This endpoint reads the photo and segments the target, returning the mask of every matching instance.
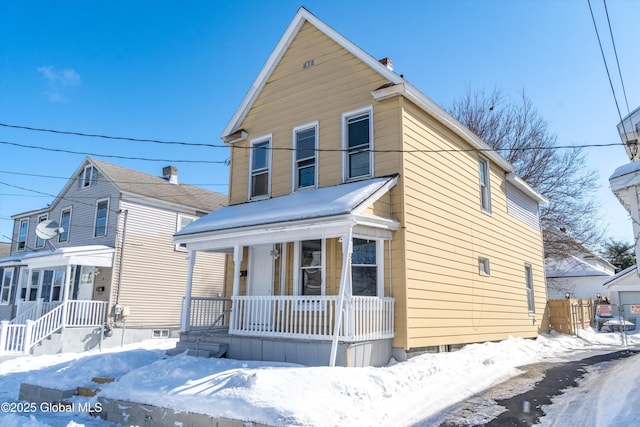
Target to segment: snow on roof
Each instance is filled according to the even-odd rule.
[[[609,180],[613,180],[614,179],[622,176],[640,171],[640,160],[635,162],[627,163],[617,168],[614,172],[610,177]]]
[[[576,256],[571,255],[570,257],[558,260],[550,259],[545,262],[546,278],[575,277],[604,276],[610,276],[612,275],[596,268]]]
[[[633,265],[619,272],[603,283],[603,287],[611,284],[625,276],[637,270],[637,265]]]
[[[181,236],[205,232],[284,222],[291,221],[325,217],[351,213],[377,191],[396,178],[395,176],[376,178],[328,187],[296,192],[288,195],[257,201],[244,203],[221,208],[191,223],[178,232],[175,236]]]

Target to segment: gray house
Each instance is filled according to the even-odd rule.
[[[227,204],[227,196],[200,188],[178,183],[176,167],[171,166],[163,168],[163,177],[157,177],[86,157],[54,201],[46,208],[14,215],[14,225],[10,255],[0,259],[0,318],[2,325],[0,336],[0,353],[23,352],[46,352],[75,349],[73,342],[85,349],[95,345],[103,331],[107,341],[128,342],[154,337],[166,337],[179,328],[182,304],[188,274],[192,275],[190,282],[200,296],[217,297],[224,289],[224,254],[203,254],[198,270],[190,272],[188,268],[187,251],[172,242],[172,235],[193,220]],[[75,339],[63,338],[52,340],[52,334],[61,331],[74,335]]]

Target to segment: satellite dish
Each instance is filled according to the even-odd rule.
[[[37,236],[41,239],[45,240],[49,240],[53,238],[63,232],[64,230],[56,221],[52,220],[47,220],[39,223],[37,226],[35,231]]]

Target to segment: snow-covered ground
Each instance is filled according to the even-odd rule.
[[[343,425],[373,426],[378,425],[408,426],[430,418],[488,388],[523,372],[519,367],[527,364],[575,359],[582,353],[597,351],[613,351],[622,349],[620,334],[606,333],[585,330],[580,332],[580,338],[552,333],[533,340],[512,338],[496,343],[473,344],[453,353],[427,354],[381,368],[346,368],[310,367],[281,363],[196,358],[184,355],[165,358],[164,350],[175,346],[174,340],[154,340],[107,351],[17,358],[0,362],[0,426],[105,426],[109,424],[81,411],[74,413],[28,412],[31,408],[17,406],[20,383],[25,382],[60,389],[88,386],[94,376],[116,377],[117,381],[100,387],[102,396],[129,400],[235,419],[278,425],[328,426]],[[547,415],[540,421],[542,426],[621,426],[640,425],[640,354],[605,366],[592,368],[581,381],[579,387],[568,390],[544,410]],[[640,332],[628,336],[627,346],[640,348]],[[477,421],[492,418],[478,408]],[[13,409],[25,409],[21,413],[9,412]]]

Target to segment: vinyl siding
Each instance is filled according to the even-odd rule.
[[[540,221],[538,204],[529,198],[521,191],[509,182],[506,182],[507,212],[512,216],[518,219],[536,230],[540,230]]]
[[[176,250],[171,237],[176,231],[178,213],[172,209],[142,205],[133,201],[123,200],[121,207],[128,212],[125,239],[120,288],[120,304],[131,307],[131,314],[127,320],[128,327],[154,326],[178,326],[180,319],[182,297],[185,295],[188,269],[187,252]],[[223,294],[225,255],[199,252],[196,256],[196,262],[193,273],[192,296],[215,296]],[[111,301],[115,302],[118,289],[118,269],[120,265],[115,263]],[[195,212],[185,213],[194,216]]]
[[[532,264],[537,320],[542,318],[546,299],[541,234],[507,214],[505,172],[490,162],[491,200],[492,214],[481,211],[479,191],[478,152],[457,152],[405,154],[404,172],[405,202],[407,298],[406,313],[408,332],[407,348],[411,348],[502,339],[509,335],[528,337],[536,336],[540,325],[528,314],[524,271],[525,263]],[[404,102],[404,137],[405,149],[456,149],[469,148],[453,134],[433,119],[409,102]],[[478,271],[478,256],[490,258],[491,276],[481,276]]]

